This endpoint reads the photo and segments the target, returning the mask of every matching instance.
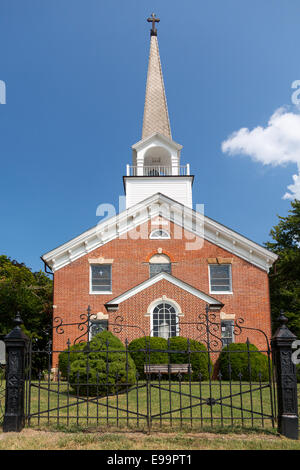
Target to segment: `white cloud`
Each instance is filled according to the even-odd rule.
[[[227,140],[222,143],[222,151],[232,155],[241,154],[250,156],[253,160],[266,165],[278,166],[293,163],[297,164],[298,168],[298,174],[293,176],[294,184],[287,186],[290,192],[286,192],[283,198],[288,199],[300,199],[300,114],[289,112],[284,108],[278,108],[271,117],[266,127],[259,126],[250,131],[248,128],[242,128],[231,135]]]
[[[300,165],[298,165],[298,169],[299,173],[297,176],[297,174],[293,175],[294,184],[289,185],[287,189],[291,192],[286,192],[283,197],[283,199],[292,199],[296,198],[296,199],[300,200]]]

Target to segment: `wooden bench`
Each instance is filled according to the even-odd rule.
[[[153,374],[180,374],[178,373],[184,374],[188,374],[190,369],[190,373],[192,373],[192,369],[191,365],[187,364],[144,364],[144,372],[146,375]]]

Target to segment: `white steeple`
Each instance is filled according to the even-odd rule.
[[[142,135],[142,140],[132,146],[132,166],[127,165],[126,175],[124,181],[127,208],[158,192],[162,193],[171,198],[187,206],[192,208],[192,186],[193,178],[190,174],[189,165],[180,165],[180,154],[182,146],[172,140],[168,111],[163,78],[155,23],[160,21],[153,15],[147,20],[152,23],[149,60],[146,89]]]

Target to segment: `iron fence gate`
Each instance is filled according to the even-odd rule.
[[[3,335],[0,335],[0,424],[2,424],[4,415],[5,390],[5,362],[6,364],[5,355],[5,344],[3,340]]]
[[[89,308],[87,314],[82,315],[79,324],[65,323],[59,317],[54,320],[54,332],[66,339],[64,348],[60,350],[53,349],[51,343],[45,351],[37,349],[31,343],[26,355],[25,417],[28,425],[56,425],[95,427],[117,427],[153,429],[159,427],[192,427],[237,425],[256,427],[275,427],[276,405],[271,352],[267,336],[261,330],[245,327],[241,318],[233,323],[235,346],[225,346],[221,333],[221,326],[214,313],[207,311],[199,316],[194,323],[179,322],[176,329],[180,336],[170,338],[160,345],[135,325],[125,325],[122,317],[117,317],[114,323],[109,324],[109,332],[105,331],[91,338],[90,332],[92,315]],[[237,342],[246,331],[260,338],[260,344],[264,344],[264,348],[257,349],[249,341]],[[117,338],[138,329],[139,340],[129,343],[127,339],[122,342]],[[77,325],[80,336],[71,343],[68,337],[67,329]],[[185,339],[181,334],[188,326],[197,340]]]

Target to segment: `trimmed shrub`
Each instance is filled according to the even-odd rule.
[[[192,370],[191,379],[194,380],[199,380],[201,373],[201,380],[207,380],[211,375],[213,367],[212,368],[212,363],[208,355],[205,345],[195,340],[189,339],[189,347],[190,351],[202,351],[200,352],[194,352],[188,353],[188,339],[184,337],[176,336],[178,337],[171,337],[169,341],[169,350],[179,351],[170,353],[170,362],[174,364],[188,364],[190,359],[191,366]],[[185,380],[188,379],[188,374],[183,374],[181,379]],[[173,378],[177,380],[179,378],[174,374]]]
[[[257,349],[256,345],[249,344],[249,357],[248,354],[248,347],[246,343],[231,343],[223,348],[219,356],[217,364],[222,375],[223,380],[230,380],[230,371],[229,364],[231,367],[231,380],[240,380],[240,373],[241,375],[241,381],[249,381],[250,377],[249,362],[251,366],[251,381],[259,381],[259,374],[261,374],[260,381],[268,381],[269,379],[268,357]]]
[[[59,371],[60,371],[63,378],[67,378],[68,374],[68,367],[71,368],[71,364],[77,359],[78,359],[78,352],[82,350],[86,346],[86,342],[81,342],[83,343],[78,343],[74,344],[68,349],[67,349],[59,354],[58,363]]]
[[[104,331],[94,336],[92,340],[84,346],[83,350],[77,354],[77,358],[72,362],[69,381],[72,388],[78,395],[99,396],[104,396],[123,392],[136,381],[136,367],[129,353],[126,354],[126,349],[122,342],[109,331]]]
[[[173,337],[169,339],[169,349],[175,352],[168,353],[168,342],[166,339],[159,337],[151,337],[143,337],[133,340],[129,345],[130,354],[134,361],[140,378],[145,378],[144,369],[145,362],[152,364],[168,364],[169,362],[175,364],[184,364],[189,363],[188,344],[187,338],[181,337]],[[190,340],[190,351],[204,351],[202,352],[196,353],[191,352],[190,357],[192,369],[192,380],[199,380],[199,374],[201,373],[202,380],[207,380],[209,376],[208,358],[206,347],[201,343],[194,340]],[[175,374],[171,374],[171,378],[178,381],[178,377]],[[182,380],[188,379],[188,374],[182,374]],[[148,348],[151,349],[149,361],[149,354],[144,351]],[[210,360],[210,370],[212,370],[212,364]]]
[[[136,339],[131,342],[128,347],[130,354],[134,362],[140,378],[145,378],[144,369],[144,363],[157,364],[168,364],[168,354],[164,352],[167,348],[167,340],[163,338],[159,337],[152,337],[148,336]],[[149,358],[149,353],[147,354],[145,350],[148,348],[152,349],[151,350],[150,355],[150,361]]]

